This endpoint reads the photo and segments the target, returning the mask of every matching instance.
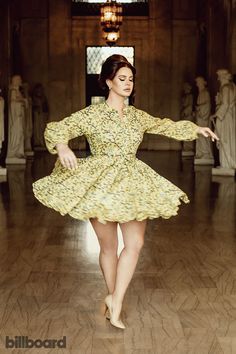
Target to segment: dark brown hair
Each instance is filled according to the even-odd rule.
[[[101,88],[105,91],[105,97],[107,98],[109,93],[109,89],[106,83],[107,78],[108,79],[113,80],[118,70],[123,67],[127,67],[132,71],[134,79],[135,79],[136,70],[131,64],[124,56],[116,54],[114,54],[107,58],[103,64],[99,78],[99,84]],[[130,96],[131,103],[133,103],[134,93],[134,88]]]

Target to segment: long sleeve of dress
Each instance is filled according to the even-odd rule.
[[[59,143],[63,143],[67,144],[69,140],[75,138],[84,134],[85,130],[85,119],[86,109],[84,109],[74,113],[60,121],[54,121],[47,124],[44,134],[46,146],[48,150],[52,155],[57,153],[55,146]]]
[[[197,134],[198,126],[194,123],[187,120],[182,120],[176,122],[168,118],[160,118],[154,117],[146,113],[143,118],[144,118],[145,128],[145,133],[155,134],[159,134],[168,137],[178,140],[192,141],[198,138],[198,132]]]

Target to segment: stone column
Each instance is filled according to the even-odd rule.
[[[59,120],[71,114],[72,104],[71,106],[72,97],[71,66],[71,16],[70,12],[71,8],[71,2],[67,0],[49,0],[49,91],[50,113],[50,120]]]
[[[149,20],[149,65],[149,80],[151,87],[149,95],[149,101],[150,113],[154,116],[160,116],[162,117],[167,116],[171,117],[171,73],[172,29],[172,0],[162,0],[154,1],[150,1]],[[163,137],[148,134],[148,139],[147,144],[149,150],[156,150],[161,149],[165,150],[170,148],[170,139]]]

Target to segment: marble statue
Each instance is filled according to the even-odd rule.
[[[221,69],[217,71],[218,80],[220,81],[220,88],[219,92],[216,97],[216,110],[211,118],[214,123],[215,127],[215,133],[219,136],[220,140],[217,144],[219,150],[219,154],[220,166],[212,169],[212,175],[225,175],[234,176],[236,167],[236,86],[233,82],[231,73],[225,69]]]
[[[24,145],[25,155],[28,156],[32,156],[35,154],[34,153],[32,149],[32,143],[31,143],[33,132],[32,113],[32,100],[29,94],[29,86],[26,82],[22,84],[23,97],[24,96],[26,104],[25,105],[25,124],[24,141]]]
[[[46,149],[46,147],[44,139],[44,131],[46,127],[46,125],[48,121],[49,110],[47,98],[46,98],[42,84],[39,83],[34,86],[32,93],[33,113],[33,139],[34,149],[38,150],[45,149]]]
[[[197,103],[196,103],[194,115],[195,115],[196,122],[199,126],[206,127],[210,127],[211,121],[210,122],[211,110],[211,101],[209,92],[207,88],[207,84],[204,78],[199,76],[195,80],[198,91]],[[196,140],[196,152],[194,162],[194,164],[199,165],[213,165],[214,163],[213,153],[211,140],[206,138],[202,136],[198,136],[200,137]]]
[[[0,92],[0,152],[1,154],[2,144],[4,140],[4,105],[5,103],[3,97],[1,95],[1,89]],[[6,175],[6,168],[3,168],[0,164],[0,176],[2,176]]]
[[[191,85],[187,82],[185,82],[183,86],[183,91],[181,109],[180,115],[182,120],[188,120],[193,121],[193,98],[192,89]],[[194,142],[192,141],[184,141],[182,147],[182,156],[193,156],[194,154]]]
[[[22,80],[20,75],[13,75],[11,83],[9,89],[9,105],[8,128],[8,144],[6,164],[24,164],[26,163],[24,151],[24,141],[25,119],[26,121],[25,113],[27,102],[23,96],[21,91]]]

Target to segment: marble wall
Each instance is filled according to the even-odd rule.
[[[0,1],[0,33],[5,35],[1,35],[0,42],[0,88],[5,90],[6,91],[8,80],[10,73],[10,58],[9,37],[9,10],[8,6],[6,2],[2,1],[1,3]]]
[[[208,55],[208,68],[207,68],[210,87],[212,92],[217,92],[218,88],[217,76],[216,75],[216,70],[220,68],[227,68],[234,74],[236,74],[236,57],[235,53],[236,39],[236,4],[235,0],[208,0],[207,15],[208,47],[207,45]]]
[[[11,22],[19,21],[20,29],[20,46],[19,59],[22,64],[21,73],[24,79],[32,85],[41,81],[49,99],[51,120],[58,120],[85,106],[85,46],[90,45],[103,45],[98,17],[70,17],[70,0],[23,0],[19,2],[13,0],[11,10]],[[120,45],[135,45],[135,61],[137,72],[136,100],[135,105],[155,116],[170,117],[175,120],[179,120],[180,100],[183,80],[188,80],[192,83],[196,74],[198,43],[199,7],[202,0],[150,0],[150,17],[125,17],[121,30]],[[206,14],[208,30],[208,60],[207,65],[209,77],[213,76],[217,67],[225,65],[236,70],[234,49],[236,45],[236,40],[232,41],[232,46],[222,55],[222,48],[225,49],[225,34],[217,23],[223,6],[223,0],[207,0],[208,4]],[[180,144],[175,141],[148,135],[144,140],[142,147],[153,149],[180,149]],[[216,85],[213,81],[212,87],[216,89]]]

